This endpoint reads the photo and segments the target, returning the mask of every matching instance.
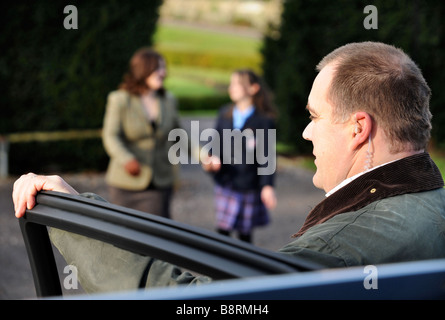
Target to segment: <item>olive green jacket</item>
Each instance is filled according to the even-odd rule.
[[[159,187],[167,187],[172,186],[175,177],[173,167],[168,159],[168,151],[172,144],[168,139],[168,135],[171,130],[179,127],[179,123],[175,98],[166,91],[165,97],[159,97],[159,116],[154,127],[147,119],[140,96],[132,95],[124,90],[118,90],[110,93],[107,102],[102,135],[104,147],[110,158],[109,165],[106,174],[106,180],[109,185],[129,190],[143,190],[152,182]],[[141,167],[141,173],[137,176],[129,175],[124,168],[125,163],[133,159],[139,160]]]

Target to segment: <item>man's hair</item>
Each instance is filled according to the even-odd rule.
[[[390,143],[390,152],[395,153],[402,151],[416,151],[426,148],[430,137],[432,116],[429,107],[431,91],[419,68],[408,55],[401,50],[390,45],[374,42],[350,43],[335,50],[322,59],[317,66],[318,72],[328,64],[334,66],[335,71],[327,97],[334,107],[333,114],[334,120],[338,122],[347,121],[353,112],[362,111],[367,112],[384,131]]]

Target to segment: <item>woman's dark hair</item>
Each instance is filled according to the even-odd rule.
[[[165,59],[159,53],[155,51],[150,48],[141,48],[135,52],[131,59],[130,59],[128,72],[125,74],[121,83],[119,86],[120,89],[124,89],[133,94],[139,95],[143,94],[146,90],[150,89],[147,85],[146,80],[150,75],[160,67],[160,63]],[[162,95],[164,95],[166,89],[162,88],[157,91]]]

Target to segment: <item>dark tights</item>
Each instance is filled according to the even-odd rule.
[[[250,243],[252,242],[252,237],[251,233],[247,234],[238,233],[238,238],[243,241]],[[218,233],[223,235],[230,236],[230,231],[221,229],[217,229],[217,231]]]

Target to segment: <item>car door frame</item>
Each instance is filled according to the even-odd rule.
[[[207,230],[176,221],[82,196],[71,195],[52,191],[39,192],[36,198],[36,206],[31,210],[27,210],[25,216],[19,220],[33,275],[37,297],[60,296],[62,291],[52,247],[48,234],[48,228],[57,228],[109,243],[125,250],[159,259],[209,276],[216,280],[222,280],[319,270],[324,268],[314,263],[274,252]]]

